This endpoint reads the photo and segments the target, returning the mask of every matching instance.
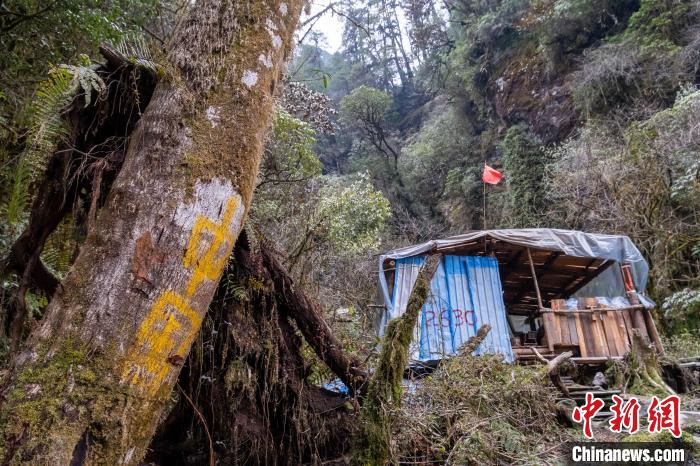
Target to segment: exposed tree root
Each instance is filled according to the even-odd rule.
[[[665,395],[677,393],[661,378],[661,372],[655,348],[646,337],[641,334],[637,329],[632,329],[632,348],[628,357],[630,363],[629,365],[628,386],[634,393],[638,393],[638,390],[644,390],[645,386],[651,388],[650,392],[655,392]]]
[[[270,248],[262,247],[260,253],[264,266],[269,273],[274,284],[279,311],[284,315],[292,318],[306,340],[318,356],[343,382],[353,392],[362,393],[366,387],[367,373],[361,369],[362,363],[358,360],[349,356],[342,349],[341,345],[322,316],[320,307],[307,296],[302,290],[295,286],[291,278],[271,252]]]
[[[319,310],[314,306],[302,309],[285,308],[293,300],[310,303],[310,299],[299,289],[294,288],[291,280],[268,251],[252,251],[243,233],[234,251],[233,259],[220,285],[208,318],[180,376],[180,384],[206,420],[214,445],[216,460],[221,464],[289,464],[318,463],[340,457],[346,452],[356,412],[348,397],[322,389],[307,381],[311,369],[302,354],[302,326],[327,328],[319,313],[308,322],[298,315]],[[160,428],[152,443],[149,459],[159,464],[188,464],[207,462],[206,433],[187,399],[180,399]],[[314,336],[324,340],[309,344],[315,349],[332,342],[339,361],[333,359],[328,352],[318,356],[336,368],[353,359],[345,356],[332,333]],[[360,380],[362,372],[353,364],[346,373],[336,374],[344,380]]]
[[[641,395],[657,395],[664,396],[677,393],[663,380],[656,349],[647,338],[636,329],[632,329],[632,348],[624,360],[613,362],[607,371],[613,381],[613,385],[619,388],[624,392]]]
[[[62,115],[70,127],[70,135],[67,140],[61,141],[53,154],[46,154],[48,161],[46,170],[37,187],[31,207],[28,225],[11,247],[9,255],[4,261],[3,274],[14,272],[21,278],[14,310],[4,320],[11,324],[5,331],[10,337],[12,349],[16,351],[22,339],[27,313],[25,295],[32,286],[50,297],[59,285],[59,279],[41,262],[41,255],[48,238],[68,213],[79,212],[83,223],[87,222],[104,200],[115,177],[121,167],[129,136],[150,100],[155,84],[155,76],[146,71],[138,70],[110,46],[104,45],[100,49],[108,62],[97,71],[107,85],[105,95],[92,97],[93,105],[85,106],[85,96],[77,95]]]
[[[183,395],[171,413],[163,422],[153,442],[152,456],[164,464],[196,463],[217,460],[223,463],[291,464],[319,461],[340,456],[348,449],[354,405],[344,396],[327,391],[305,381],[311,370],[302,356],[302,334],[317,354],[351,389],[361,393],[366,386],[367,377],[359,362],[345,353],[323,319],[319,307],[297,287],[269,251],[251,252],[244,237],[235,250],[235,261],[222,281],[198,345],[194,348],[180,377]],[[13,245],[3,267],[5,273],[17,273],[21,280],[14,313],[5,318],[15,351],[22,341],[27,313],[24,297],[28,290],[34,288],[49,296],[59,287],[59,279],[41,262],[41,255],[48,238],[66,216],[72,213],[78,217],[77,228],[82,232],[103,203],[122,164],[129,137],[151,97],[156,81],[150,70],[138,69],[112,47],[103,45],[100,50],[107,62],[98,72],[107,85],[107,93],[93,105],[85,107],[83,97],[77,96],[63,114],[71,129],[70,140],[63,141],[49,159],[46,170],[32,203],[28,226]],[[211,430],[212,452],[200,448],[209,444],[206,430]],[[194,411],[199,410],[204,426]]]

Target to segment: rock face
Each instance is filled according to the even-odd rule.
[[[569,85],[564,76],[557,76],[553,79],[547,78],[544,63],[536,58],[529,60],[517,60],[508,64],[504,72],[492,82],[489,89],[494,108],[498,116],[509,125],[525,122],[545,144],[563,140],[569,135],[578,119],[578,113],[573,104]]]
[[[604,4],[586,14],[578,16],[558,12],[553,3],[543,2],[539,5],[525,10],[521,18],[502,30],[490,30],[489,35],[500,38],[485,48],[484,61],[477,80],[483,84],[482,90],[491,105],[495,115],[507,126],[525,122],[545,145],[562,141],[568,137],[581,118],[572,98],[575,84],[572,75],[580,68],[584,52],[599,45],[608,38],[624,30],[630,16],[639,6],[638,2],[626,0]]]

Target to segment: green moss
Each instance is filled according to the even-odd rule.
[[[85,392],[94,391],[97,376],[88,359],[88,353],[84,344],[74,340],[66,340],[51,356],[47,357],[48,349],[44,348],[40,353],[37,360],[46,362],[30,364],[20,369],[6,402],[12,409],[3,409],[0,421],[0,429],[6,436],[26,427],[30,433],[40,432],[48,427],[56,430],[55,424],[60,423],[67,433],[71,431],[70,422],[66,425],[67,409],[76,409],[76,414],[84,409],[85,399],[92,395]],[[31,449],[33,441],[40,445],[48,439],[36,435],[26,447]]]
[[[227,370],[224,377],[224,382],[227,390],[232,391],[236,390],[241,392],[254,393],[256,384],[254,380],[251,379],[250,375],[251,375],[249,367],[242,360],[230,360]]]
[[[653,53],[674,53],[680,49],[677,43],[679,33],[687,22],[691,2],[685,1],[673,1],[641,0],[639,9],[630,17],[627,28],[617,39],[622,40],[633,40],[641,44],[643,49]]]
[[[363,405],[360,418],[361,424],[358,432],[353,441],[353,455],[352,464],[357,465],[382,465],[389,459],[391,435],[391,418],[389,412],[392,408],[400,406],[403,373],[408,361],[408,351],[420,310],[428,295],[428,281],[423,273],[431,266],[426,264],[421,271],[412,292],[404,315],[390,322],[387,328],[377,368],[369,384],[368,392]]]
[[[699,445],[694,439],[692,434],[688,432],[683,432],[680,438],[675,438],[670,432],[666,431],[658,433],[650,433],[647,431],[641,431],[634,434],[624,437],[621,441],[626,443],[635,442],[666,443],[673,443],[689,450],[696,455],[700,450]]]

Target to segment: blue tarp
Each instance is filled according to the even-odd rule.
[[[642,254],[627,236],[619,235],[586,233],[579,231],[543,228],[531,228],[527,229],[507,229],[474,231],[448,238],[428,241],[424,243],[399,249],[382,254],[379,259],[379,276],[380,286],[387,306],[392,306],[384,274],[384,261],[388,259],[401,259],[445,251],[485,238],[490,238],[495,240],[527,247],[561,252],[568,256],[605,259],[628,264],[632,267],[634,280],[638,293],[644,295],[648,274],[648,265]],[[614,284],[612,270],[602,273],[588,289],[589,296],[606,296],[597,292],[597,287]],[[618,292],[613,292],[606,295],[613,296]]]

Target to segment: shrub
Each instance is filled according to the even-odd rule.
[[[503,154],[504,173],[508,189],[509,202],[506,220],[513,227],[531,227],[538,226],[543,220],[544,207],[546,203],[546,194],[544,182],[545,169],[549,155],[543,150],[540,140],[523,124],[509,128],[499,147]]]
[[[674,329],[679,330],[693,331],[697,332],[700,328],[700,289],[694,289],[686,288],[672,294],[664,300],[662,307],[665,318]]]
[[[595,49],[585,51],[581,69],[573,73],[572,96],[577,107],[587,116],[605,111],[614,105],[627,99],[630,92],[640,85],[640,73],[641,69],[639,52],[639,48],[630,41],[617,44],[607,44]]]

